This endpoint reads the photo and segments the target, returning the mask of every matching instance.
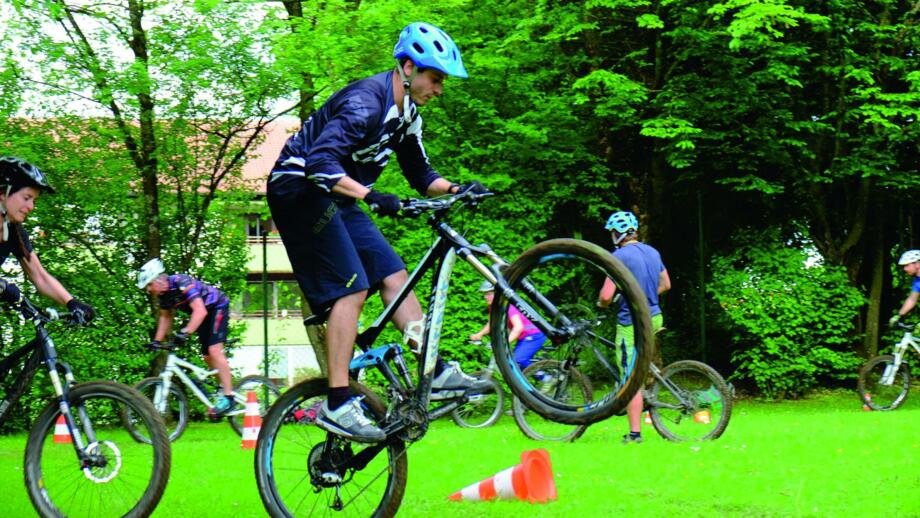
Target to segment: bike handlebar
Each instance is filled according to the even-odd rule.
[[[450,195],[445,195],[433,198],[425,199],[410,199],[402,200],[399,216],[406,218],[414,218],[428,212],[436,213],[445,211],[451,208],[456,202],[461,202],[465,205],[475,206],[484,198],[495,195],[491,192],[476,194],[469,190],[464,192]],[[368,208],[375,213],[379,210],[378,204],[372,203]]]
[[[75,325],[79,324],[71,312],[67,311],[61,311],[51,308],[42,309],[37,306],[24,295],[22,295],[18,304],[13,306],[28,320],[36,319],[43,323],[47,323],[61,320],[70,325]]]

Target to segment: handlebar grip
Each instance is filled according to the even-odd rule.
[[[370,211],[374,213],[377,213],[379,209],[379,205],[376,203],[372,203],[368,205]]]

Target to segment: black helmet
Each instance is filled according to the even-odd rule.
[[[13,157],[0,156],[0,185],[8,186],[12,187],[10,193],[27,186],[35,188],[43,192],[55,193],[54,189],[50,185],[46,176],[35,166],[21,159]]]

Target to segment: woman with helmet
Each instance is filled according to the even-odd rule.
[[[417,109],[441,94],[446,76],[468,77],[457,46],[447,34],[432,24],[416,22],[403,29],[394,48],[395,68],[352,83],[332,95],[288,140],[272,170],[267,187],[267,200],[300,286],[315,314],[328,314],[327,355],[329,382],[328,398],[318,410],[317,425],[329,431],[361,442],[377,442],[384,438],[383,432],[364,417],[357,400],[349,397],[348,370],[356,334],[358,316],[369,291],[379,289],[385,304],[396,297],[408,277],[405,265],[370,218],[355,202],[361,200],[382,215],[394,216],[401,208],[398,196],[371,189],[394,152],[408,183],[422,195],[439,195],[469,189],[481,194],[486,189],[477,181],[462,187],[441,177],[430,165],[421,141],[422,120]],[[434,391],[489,387],[488,383],[470,377],[439,360],[433,385]],[[421,305],[412,293],[393,316],[394,324],[404,332],[408,323],[422,319]]]
[[[905,252],[899,259],[898,264],[903,267],[903,271],[910,276],[914,277],[911,288],[910,294],[896,314],[889,320],[889,325],[893,327],[898,321],[915,307],[920,297],[920,250],[913,249]]]
[[[662,327],[663,319],[659,303],[659,295],[671,288],[671,282],[658,250],[638,240],[638,220],[632,212],[620,211],[614,213],[608,218],[605,228],[610,231],[613,242],[616,247],[613,253],[631,272],[646,295],[652,318],[653,329],[657,331]],[[617,334],[620,350],[618,356],[624,370],[631,361],[631,357],[634,350],[632,341],[634,335],[630,311],[626,304],[621,302],[618,309],[618,323]],[[641,443],[641,416],[643,405],[643,396],[639,390],[628,405],[627,410],[630,432],[623,437],[623,443]],[[613,300],[616,289],[615,284],[607,278],[599,296],[598,306],[607,307]]]
[[[153,258],[143,265],[137,275],[137,286],[158,298],[160,311],[153,344],[158,345],[166,338],[172,327],[176,310],[190,314],[189,321],[174,336],[175,342],[184,343],[193,332],[198,334],[201,355],[210,367],[217,370],[217,377],[221,385],[224,397],[217,400],[209,411],[211,417],[216,418],[224,415],[235,407],[231,372],[223,347],[228,331],[229,299],[222,291],[190,276],[181,274],[169,275],[165,274],[165,266],[159,258]]]
[[[507,341],[511,344],[515,344],[514,359],[522,371],[533,362],[533,358],[543,346],[547,339],[546,335],[515,307],[511,305],[508,309],[507,323],[509,331]],[[483,281],[480,286],[479,291],[483,293],[487,306],[491,307],[494,297],[494,285],[488,281]],[[483,328],[478,332],[470,335],[469,339],[477,341],[490,333],[490,322],[487,321]]]
[[[45,176],[37,167],[19,158],[1,156],[0,161],[0,218],[2,229],[0,236],[0,265],[12,254],[18,260],[23,270],[41,294],[67,307],[78,323],[85,324],[95,317],[93,307],[74,298],[57,279],[45,270],[33,248],[23,224],[34,208],[36,201],[43,192],[54,193]],[[17,303],[20,299],[20,289],[14,284],[0,280],[0,300],[10,303]]]

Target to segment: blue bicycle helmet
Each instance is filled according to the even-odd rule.
[[[401,32],[393,53],[395,59],[410,58],[416,66],[423,68],[433,68],[445,74],[467,79],[468,75],[463,63],[459,50],[449,35],[434,25],[422,22],[414,22],[405,27]]]
[[[619,233],[637,232],[639,226],[637,218],[632,212],[624,211],[620,211],[612,214],[608,219],[605,225],[605,230],[614,230]]]

